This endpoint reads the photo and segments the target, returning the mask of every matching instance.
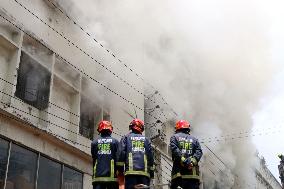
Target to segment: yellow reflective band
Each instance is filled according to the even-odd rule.
[[[192,175],[197,175],[196,171],[196,167],[194,167],[196,166],[192,167]]]
[[[117,182],[117,178],[103,177],[97,177],[93,179],[93,182]]]
[[[96,160],[95,166],[93,168],[93,180],[94,180],[96,172],[97,161]]]
[[[111,163],[111,173],[110,177],[113,178],[114,178],[114,160],[112,158]]]
[[[149,170],[154,171],[155,170],[155,166],[153,166],[149,168],[151,169]]]
[[[182,175],[182,177],[181,175],[182,179],[198,179],[199,180],[200,179],[198,175]]]
[[[197,165],[197,160],[193,157],[192,156],[191,160],[194,165]]]
[[[182,176],[180,175],[182,174],[178,173],[174,175],[172,175],[172,180],[174,180],[174,179]]]
[[[142,171],[127,171],[126,170],[125,175],[141,175],[145,176],[150,177],[149,173]]]
[[[133,169],[133,160],[132,153],[129,153],[128,159],[129,161],[129,171],[132,171]]]
[[[116,162],[116,165],[119,166],[124,166],[124,162]]]
[[[148,166],[147,157],[144,153],[144,162],[145,172],[148,172]]]

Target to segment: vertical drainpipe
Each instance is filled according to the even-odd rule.
[[[6,188],[7,178],[8,174],[8,170],[10,161],[11,149],[12,142],[9,142],[9,143],[8,158],[7,163],[5,175],[4,184],[4,189]]]
[[[38,183],[39,170],[39,166],[40,156],[41,156],[39,152],[38,154],[37,165],[36,176],[35,185],[35,189],[37,189]]]

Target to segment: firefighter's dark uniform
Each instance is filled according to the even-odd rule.
[[[150,140],[141,134],[132,132],[121,138],[120,144],[120,152],[119,161],[117,164],[122,172],[124,169],[125,181],[125,189],[133,189],[135,185],[139,184],[143,184],[149,186],[150,184],[150,178],[154,178],[154,164],[153,153]]]
[[[116,165],[118,152],[119,142],[114,138],[107,134],[103,135],[102,134],[99,138],[94,140],[91,145],[91,150],[93,161],[93,189],[118,189],[118,185],[116,172],[117,170]]]
[[[172,184],[171,188],[175,188],[175,189],[179,186],[183,188],[184,189],[198,189],[199,187],[199,168],[198,163],[203,154],[201,148],[201,147],[197,139],[185,132],[181,131],[178,131],[171,137],[170,141],[170,145],[172,152],[173,163],[172,174]],[[190,170],[188,167],[182,165],[182,162],[186,159],[189,158],[193,166]]]

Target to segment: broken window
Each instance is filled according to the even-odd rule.
[[[21,99],[28,104],[40,110],[46,109],[48,107],[50,88],[50,83],[51,75],[49,71],[44,67],[41,65],[34,59],[22,50],[20,61],[20,65],[18,70],[18,74],[16,90],[15,96]]]
[[[95,129],[97,125],[97,124],[101,119],[101,108],[90,101],[89,99],[82,97],[81,101],[80,110],[80,120],[79,133],[85,137],[91,139],[91,141],[94,137]]]

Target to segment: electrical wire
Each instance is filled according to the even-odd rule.
[[[206,145],[205,146],[209,151],[209,153],[210,151],[212,155],[213,154],[225,167],[226,168],[230,170],[232,170],[228,167],[230,166],[227,166],[221,158],[215,153],[213,153],[215,152]],[[239,175],[235,174],[233,174],[234,176],[240,179]],[[251,184],[247,183],[246,184],[247,186],[252,187],[253,187]],[[224,173],[224,172],[217,167],[217,164],[216,166],[220,171]]]
[[[142,111],[145,109],[138,106],[126,98],[121,95],[104,84],[92,77],[87,74],[82,70],[78,68],[74,65],[69,62],[64,58],[52,50],[50,48],[46,47],[47,48],[51,51],[57,56],[69,65],[80,72],[81,73],[86,76],[93,81],[106,89],[110,92],[119,97],[131,105],[137,108]],[[20,27],[13,23],[8,19],[4,17],[4,16],[0,14],[0,18],[1,17],[14,26],[23,32],[27,35],[33,38],[40,43],[43,43],[40,40],[36,39],[28,33],[26,32]],[[157,120],[158,120],[158,118],[152,114],[147,112],[145,113],[149,115],[152,117]]]
[[[82,136],[78,134],[78,133],[71,130],[65,128],[59,125],[44,119],[37,116],[32,115],[27,112],[13,106],[9,105],[9,107],[11,107],[23,113],[31,115],[33,117],[45,122],[49,123],[54,126],[62,129],[68,132],[70,132],[79,136]],[[72,124],[77,127],[78,127],[78,125],[71,122],[61,117],[47,111],[44,110],[42,111],[50,115],[55,116],[55,117],[67,122],[68,123]],[[23,103],[26,103],[23,100],[19,99],[16,97],[8,94],[2,91],[0,91],[0,93],[1,93],[19,101]],[[118,133],[113,131],[113,133],[117,135],[122,137],[124,135],[120,133]],[[0,77],[0,80],[7,82],[7,81]],[[166,159],[164,159],[162,155],[160,156],[170,165]],[[171,170],[168,167],[166,168],[169,170]],[[9,82],[8,82],[8,84],[13,84]],[[73,143],[76,141],[70,141]],[[55,136],[59,136],[61,135],[57,135]],[[2,104],[3,104],[3,102],[1,102]],[[6,103],[4,103],[4,104],[6,105]],[[54,132],[53,135],[55,135]],[[88,148],[90,148],[89,146]]]
[[[41,22],[52,30],[57,34],[67,41],[70,45],[71,44],[80,51],[88,57],[97,64],[98,64],[103,68],[109,72],[118,79],[127,85],[139,94],[144,96],[146,99],[147,97],[143,92],[139,90],[131,84],[121,77],[119,76],[105,65],[103,64],[92,56],[92,55],[80,47],[70,39],[66,37],[66,35],[61,32],[60,32],[46,22],[36,14],[29,9],[17,0],[14,0],[16,3],[27,11]],[[150,102],[151,100],[154,104],[157,102],[155,102],[150,99]]]
[[[133,73],[141,80],[146,84],[155,90],[156,90],[154,86],[147,82],[143,78],[143,77],[138,74],[128,65],[121,61],[121,59],[117,57],[114,53],[109,50],[110,49],[105,48],[105,46],[99,42],[98,41],[95,37],[91,36],[91,34],[85,30],[79,22],[71,18],[71,16],[70,16],[58,6],[53,2],[50,0],[46,0],[50,3],[61,13],[83,32],[84,33],[90,38],[93,39],[90,41],[93,41],[99,45],[102,48],[107,51],[110,55],[118,60],[118,62],[122,63],[125,68],[126,68]],[[158,90],[158,94],[161,98],[165,105],[169,105],[168,106],[172,112],[173,112],[175,116],[179,116],[178,115],[173,109],[166,101],[162,95],[161,95],[159,91]]]
[[[85,54],[90,57],[90,55],[84,51],[82,50],[84,49],[82,49],[72,42],[67,38],[61,34],[56,30],[50,26],[40,18],[24,6],[16,0],[13,0],[16,2],[28,11],[37,18],[52,29],[54,31],[60,35],[64,38],[70,43],[80,50]],[[139,91],[130,84],[126,82],[126,81],[119,77],[113,72],[104,66],[102,66],[99,62],[95,60],[95,62],[99,63],[100,65],[106,69],[111,73],[117,77],[119,79],[128,85],[139,93],[143,95],[145,94]],[[17,109],[19,112],[20,110],[15,107],[13,108]],[[91,59],[94,59],[92,56]],[[103,87],[107,88],[106,86]],[[109,91],[113,92],[112,90]],[[76,24],[75,21],[74,24]],[[4,16],[3,18],[5,19]],[[102,44],[101,46],[103,47]],[[23,112],[26,113],[28,112]],[[69,122],[72,124],[70,121]],[[66,128],[61,128],[64,129]],[[86,73],[85,75],[87,75]],[[55,116],[54,114],[53,116]],[[43,119],[42,121],[44,121]],[[65,121],[67,121],[66,119]],[[246,137],[248,137],[247,135]],[[74,142],[73,140],[72,142]],[[163,97],[162,98],[163,100]]]
[[[63,139],[64,141],[73,142],[71,143],[76,144],[84,147],[90,149],[90,146],[87,146],[76,141],[71,140],[63,137],[60,135],[54,133],[51,131],[49,132],[45,131],[48,133],[59,138]],[[27,124],[34,127],[35,128],[39,129],[39,128],[28,122],[22,121],[18,121],[22,119],[20,118],[17,119],[11,116],[7,116],[6,114],[0,113],[3,117],[7,117],[11,119],[15,120],[19,122]],[[58,127],[67,131],[75,134],[78,135],[78,134],[72,131],[62,127],[56,124],[49,121],[47,121],[49,123],[54,126]],[[28,112],[26,112],[20,109],[10,105],[10,107],[11,107],[21,112],[28,114]],[[42,119],[36,116],[29,114],[31,116],[39,119],[43,121],[46,121],[45,119]],[[7,104],[1,101],[0,101],[1,104]],[[113,133],[121,136],[120,134],[113,132]],[[161,164],[161,161],[159,161],[156,159],[155,159],[158,163],[160,162]],[[170,171],[171,171],[168,167],[164,166]],[[169,176],[170,176],[166,171],[165,173]]]
[[[12,116],[7,115],[1,112],[0,113],[2,116],[18,122],[21,123],[23,123],[34,128],[38,129],[40,129],[31,123],[21,119],[22,118],[15,118],[14,115]],[[85,145],[72,140],[66,138],[62,136],[60,136],[54,133],[49,132],[46,130],[42,130],[42,129],[40,130],[44,131],[49,134],[53,136],[55,136],[59,137],[65,141],[65,142],[67,141],[72,143],[75,144],[79,145],[86,148],[90,148],[90,147]],[[2,104],[6,104],[1,101],[0,102]]]
[[[237,134],[229,138],[220,138],[218,139],[219,138],[212,140],[208,140],[200,141],[201,144],[209,143],[214,142],[230,141],[240,139],[248,139],[252,137],[263,136],[267,136],[269,134],[274,134],[278,132],[283,131],[283,128],[273,128],[278,130],[265,131],[256,133],[252,132],[249,134],[247,134],[243,136],[241,135],[243,134],[239,135]]]

